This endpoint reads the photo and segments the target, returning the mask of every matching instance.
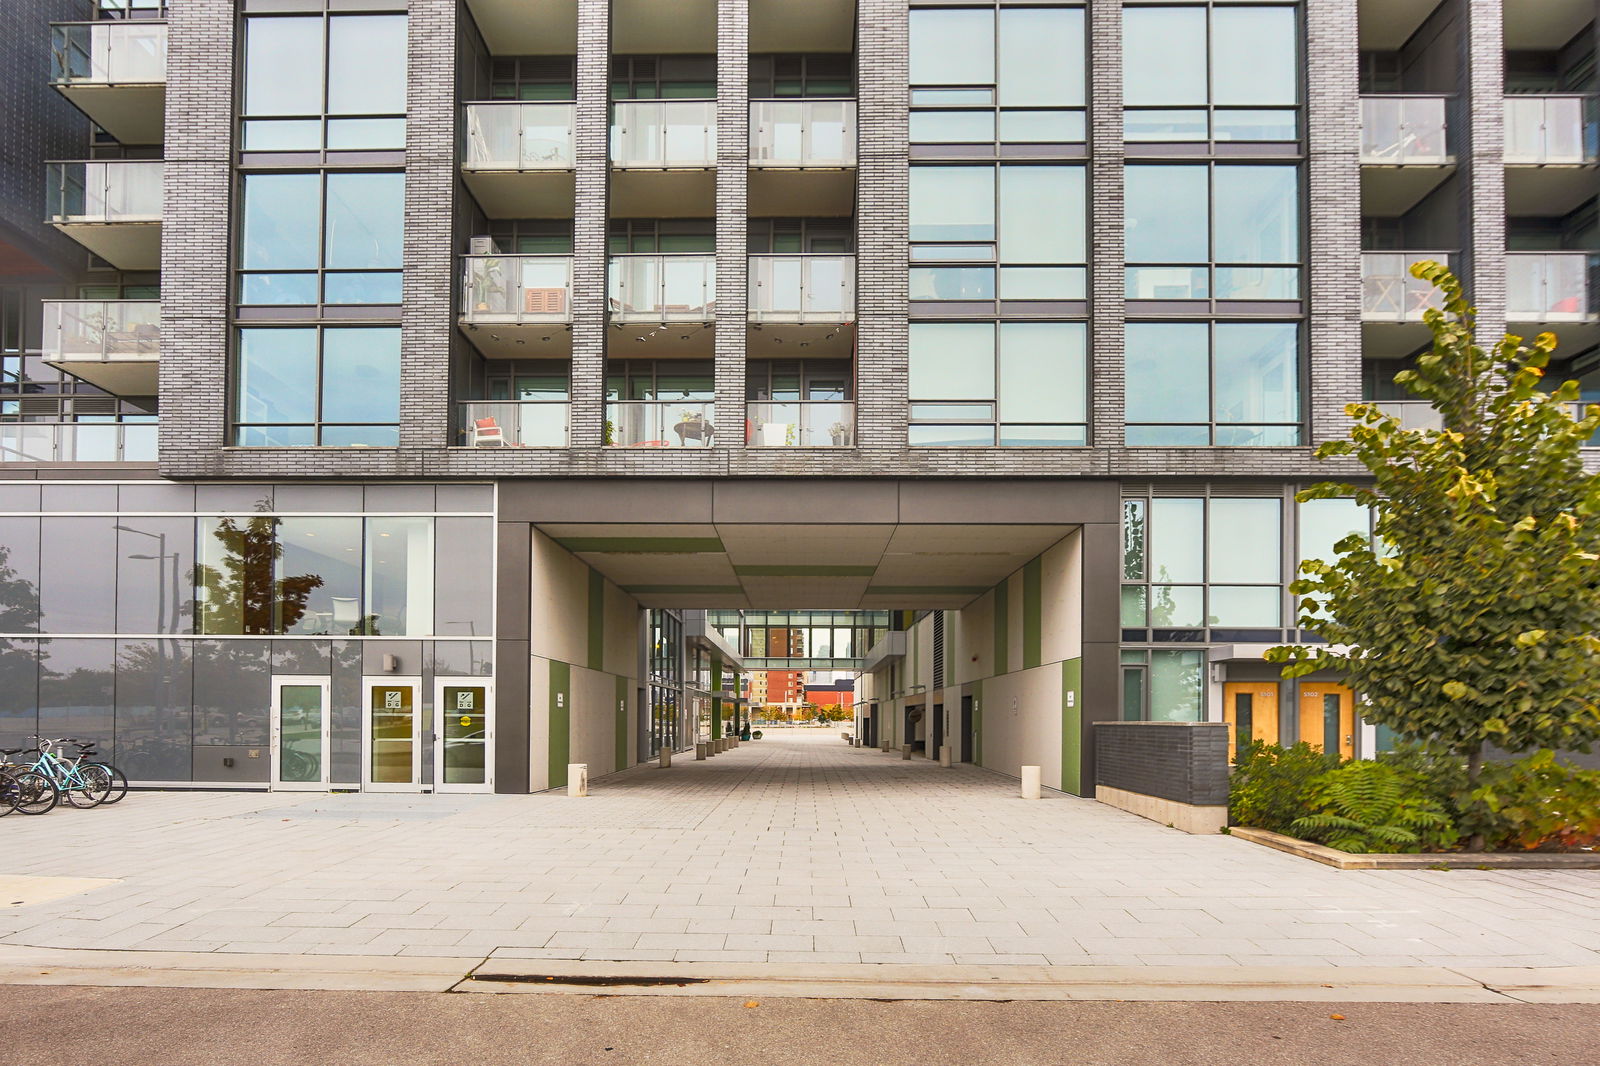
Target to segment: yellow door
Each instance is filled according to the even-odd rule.
[[[1352,690],[1342,685],[1327,683],[1309,683],[1300,685],[1300,700],[1299,717],[1300,739],[1323,751],[1335,751],[1344,758],[1354,758],[1354,696]]]
[[[1224,717],[1229,726],[1229,755],[1230,763],[1236,759],[1239,746],[1252,740],[1275,744],[1279,738],[1278,709],[1278,684],[1270,682],[1256,683],[1230,682],[1224,684]]]

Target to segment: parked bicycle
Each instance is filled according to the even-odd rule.
[[[114,789],[114,778],[104,766],[88,761],[83,750],[73,759],[69,760],[60,754],[59,747],[72,738],[49,739],[35,735],[29,738],[38,742],[38,757],[28,769],[48,777],[72,806],[83,808],[91,808],[104,802]]]
[[[85,741],[75,738],[65,738],[65,742],[73,743],[77,749],[79,757],[85,764],[100,767],[110,775],[112,786],[102,803],[111,804],[118,802],[126,796],[129,789],[128,779],[124,773],[115,766],[99,758],[96,750],[96,741]]]
[[[44,814],[54,809],[60,801],[60,791],[51,779],[25,765],[13,763],[11,757],[21,753],[24,748],[0,749],[0,813],[0,817],[15,811],[28,815]]]

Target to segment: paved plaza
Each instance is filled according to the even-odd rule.
[[[1226,836],[1194,837],[1090,801],[1060,796],[1024,802],[1013,780],[968,766],[950,768],[845,745],[835,730],[780,732],[703,762],[679,759],[670,770],[642,767],[594,780],[590,797],[135,792],[117,806],[0,821],[0,875],[86,879],[69,894],[17,906],[0,899],[0,944],[175,951],[677,962],[1161,966],[1600,966],[1600,871],[1339,871]]]

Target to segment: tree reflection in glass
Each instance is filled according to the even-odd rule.
[[[30,639],[20,640],[0,639],[0,743],[10,746],[22,745],[28,736],[37,731],[37,656],[46,653],[36,650],[38,642]],[[26,632],[36,628],[38,597],[37,586],[21,574],[11,560],[12,549],[0,543],[0,633]]]
[[[195,571],[197,594],[197,632],[204,634],[270,634],[287,632],[305,617],[310,594],[325,583],[318,574],[281,575],[277,564],[283,552],[276,533],[283,520],[264,515],[244,520],[233,518],[202,518],[201,560]]]

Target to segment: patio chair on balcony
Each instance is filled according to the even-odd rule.
[[[484,447],[492,444],[498,446],[506,446],[507,442],[504,435],[503,428],[498,425],[496,418],[490,417],[475,419],[470,429],[470,447]]]
[[[563,314],[566,309],[566,289],[562,287],[544,287],[524,289],[524,314]]]

